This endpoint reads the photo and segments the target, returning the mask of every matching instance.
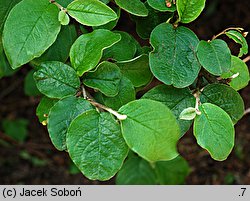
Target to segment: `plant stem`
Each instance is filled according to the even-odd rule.
[[[82,92],[83,98],[87,100],[94,106],[102,109],[112,114],[117,117],[117,119],[121,120],[125,120],[127,117],[127,115],[124,115],[120,114],[116,111],[101,104],[96,102],[91,96],[86,90],[82,84]]]
[[[51,3],[55,5],[61,10],[65,10],[66,9],[54,0],[50,0],[50,4]]]
[[[227,31],[232,30],[243,31],[243,29],[238,27],[234,28],[236,27],[232,27],[228,28],[224,30],[218,34],[214,36],[213,36],[212,40],[213,40],[226,33]]]
[[[248,63],[246,62],[250,61],[250,56],[248,56],[242,60],[244,61],[242,62]]]
[[[250,113],[250,108],[249,108],[245,110],[244,115],[246,115]]]

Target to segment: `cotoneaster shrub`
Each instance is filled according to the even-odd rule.
[[[247,33],[240,28],[229,28],[216,35],[209,41],[200,40],[193,31],[184,26],[197,18],[205,7],[205,0],[149,0],[145,1],[135,0],[55,0],[2,0],[0,13],[1,59],[0,76],[6,76],[28,63],[34,68],[25,79],[27,95],[33,88],[36,94],[44,94],[37,109],[38,120],[48,128],[49,135],[54,146],[61,151],[67,151],[74,163],[87,178],[94,180],[108,180],[118,173],[116,180],[117,184],[182,184],[189,171],[187,162],[178,154],[177,143],[191,127],[198,144],[209,153],[214,160],[223,161],[228,157],[234,146],[235,133],[234,126],[242,117],[244,112],[244,102],[237,91],[248,85],[249,79],[248,68],[240,58],[248,52],[248,46],[245,38]],[[136,31],[142,39],[149,40],[150,46],[142,46],[128,33],[116,30],[116,26],[121,12],[128,12],[131,18],[136,24]],[[224,34],[241,45],[239,55],[232,55],[227,43],[218,38]],[[147,91],[141,98],[136,92],[140,92],[152,82],[154,77],[163,83]]]

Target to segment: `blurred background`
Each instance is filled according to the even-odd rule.
[[[115,179],[106,182],[90,181],[83,176],[72,163],[67,153],[57,151],[52,144],[49,138],[46,127],[40,124],[36,115],[36,108],[40,100],[39,93],[33,86],[27,83],[32,82],[32,75],[29,70],[33,69],[27,65],[12,76],[6,77],[0,79],[0,184],[114,184]],[[248,114],[241,119],[236,126],[236,143],[233,151],[227,160],[222,162],[217,162],[211,159],[207,153],[197,146],[191,130],[181,139],[178,145],[179,152],[187,161],[190,167],[190,173],[185,180],[185,184],[250,184],[250,115]],[[201,16],[195,21],[188,26],[197,34],[200,39],[207,40],[211,39],[214,35],[229,27],[241,27],[250,32],[250,5],[249,0],[207,0],[207,5]],[[148,41],[141,41],[134,31],[136,24],[132,21],[128,21],[128,15],[123,11],[117,29],[123,30],[130,33],[144,45],[148,45]],[[246,108],[250,108],[250,85],[239,92],[244,100]],[[222,37],[227,41],[233,53],[236,55],[240,48],[232,41]],[[249,44],[250,38],[248,35],[247,39]]]

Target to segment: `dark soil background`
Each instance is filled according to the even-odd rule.
[[[80,174],[73,175],[69,173],[70,159],[66,153],[57,151],[53,146],[49,138],[46,128],[39,123],[35,113],[39,98],[25,96],[23,89],[24,77],[31,68],[27,66],[11,77],[4,78],[0,80],[0,120],[8,118],[8,119],[25,118],[29,120],[29,134],[28,139],[24,144],[19,144],[12,140],[0,131],[0,140],[8,141],[8,145],[0,145],[0,184],[114,184],[114,179],[107,182],[90,181]],[[188,162],[191,167],[191,172],[186,180],[186,184],[250,184],[250,115],[246,115],[240,120],[236,126],[236,145],[233,151],[227,160],[222,162],[217,162],[211,159],[209,155],[198,146],[191,132],[188,132],[180,141],[178,145],[179,152]],[[250,31],[250,5],[249,0],[208,0],[206,8],[202,15],[194,22],[188,25],[198,36],[201,39],[207,40],[212,38],[214,34],[216,34],[229,27],[243,27],[246,31]],[[25,159],[19,155],[24,150],[31,155],[44,161],[46,161],[46,165],[35,164],[30,160]],[[250,108],[250,85],[239,92],[243,97],[246,107]],[[129,22],[125,18],[127,14],[122,14],[121,24],[131,33],[135,30],[133,22]],[[238,51],[238,45],[231,48],[234,53]],[[148,42],[142,41],[143,45]],[[234,44],[229,41],[230,46]],[[250,42],[250,37],[248,37],[248,42]]]

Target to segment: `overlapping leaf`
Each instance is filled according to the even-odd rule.
[[[121,8],[130,13],[137,16],[146,16],[148,15],[148,11],[144,4],[139,0],[115,0],[116,4]]]

